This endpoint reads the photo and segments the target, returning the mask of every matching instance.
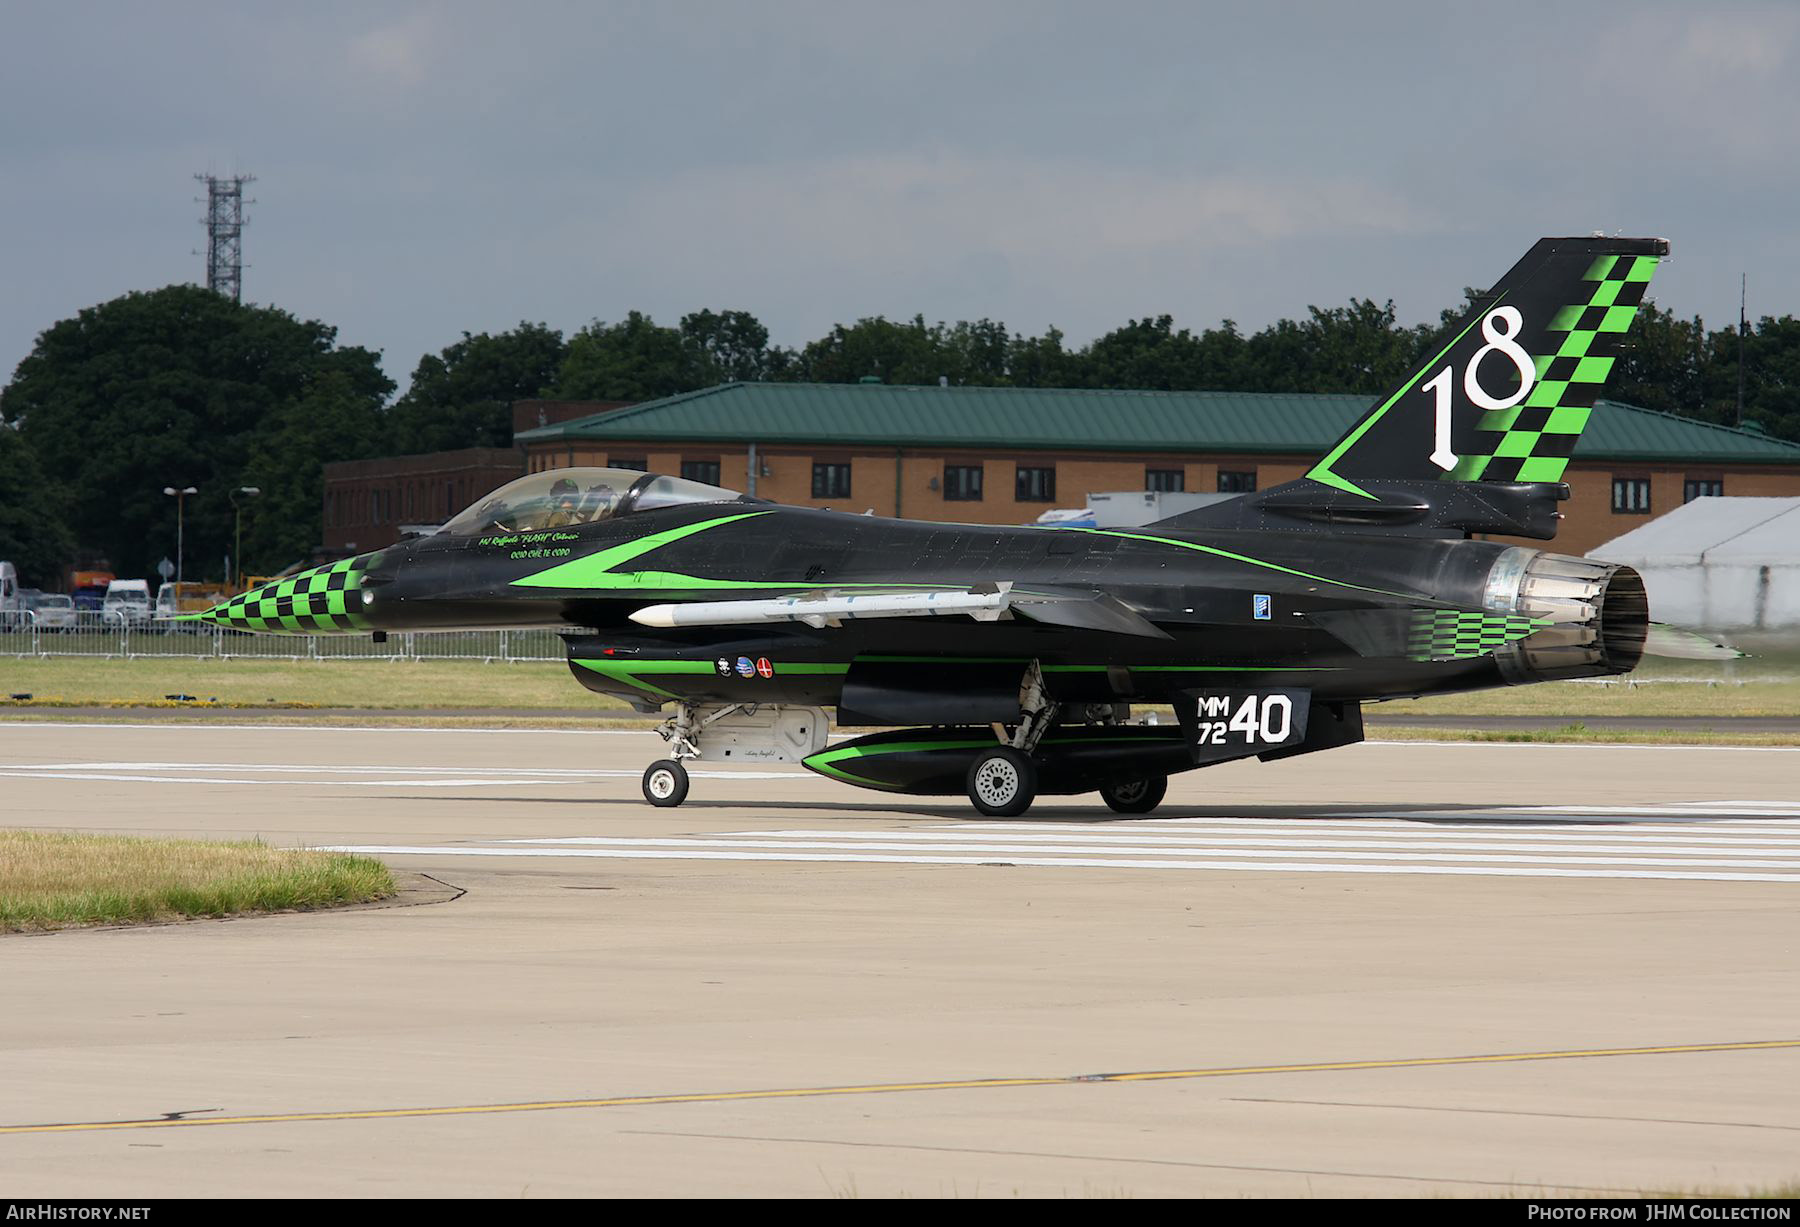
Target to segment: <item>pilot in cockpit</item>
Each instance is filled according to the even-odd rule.
[[[557,528],[583,522],[590,517],[583,514],[578,506],[579,491],[575,481],[564,478],[553,483],[550,492],[550,507],[540,527],[547,528]]]
[[[609,484],[603,482],[589,487],[583,500],[583,519],[589,521],[599,521],[607,518],[612,514],[616,500],[616,493]]]

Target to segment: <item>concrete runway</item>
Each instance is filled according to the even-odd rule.
[[[1048,800],[1011,824],[982,819],[966,806],[862,793],[790,767],[698,774],[687,806],[655,811],[639,800],[638,772],[662,747],[649,733],[0,723],[0,790],[7,826],[213,836],[380,849],[390,864],[467,892],[416,893],[413,906],[0,938],[0,1194],[8,1197],[749,1195],[754,1196],[1470,1195],[1752,1189],[1800,1176],[1800,749],[1371,744],[1278,764],[1235,764],[1178,777],[1156,818],[1119,820],[1094,799]]]

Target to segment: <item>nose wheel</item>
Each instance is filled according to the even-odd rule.
[[[673,760],[660,760],[648,766],[642,778],[642,791],[645,798],[651,805],[658,807],[678,807],[686,798],[689,788],[689,775],[680,762]]]

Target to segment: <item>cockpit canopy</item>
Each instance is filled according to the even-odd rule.
[[[742,500],[741,493],[688,480],[632,470],[605,468],[563,468],[524,476],[486,495],[445,524],[438,534],[446,536],[478,536],[501,533],[516,533],[577,526],[628,514],[683,504]]]

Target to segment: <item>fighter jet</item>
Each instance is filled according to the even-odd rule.
[[[1096,792],[1118,813],[1147,814],[1163,799],[1170,774],[1252,756],[1271,762],[1361,741],[1368,701],[1629,672],[1644,653],[1649,624],[1644,585],[1632,569],[1474,537],[1480,533],[1550,540],[1570,489],[1560,480],[1667,244],[1661,239],[1544,238],[1429,349],[1429,354],[1298,480],[1137,529],[1033,528],[909,521],[785,506],[671,476],[601,468],[555,469],[498,488],[427,537],[304,572],[232,599],[197,617],[228,628],[298,634],[549,627],[562,632],[572,673],[584,686],[665,718],[658,731],[670,748],[642,777],[648,803],[675,807],[689,794],[688,762],[796,762],[843,783],[909,795],[964,795],[985,815],[1018,816],[1040,795]],[[841,728],[877,731],[831,743],[828,707]],[[1167,705],[1176,721],[1150,724],[1141,708]]]

